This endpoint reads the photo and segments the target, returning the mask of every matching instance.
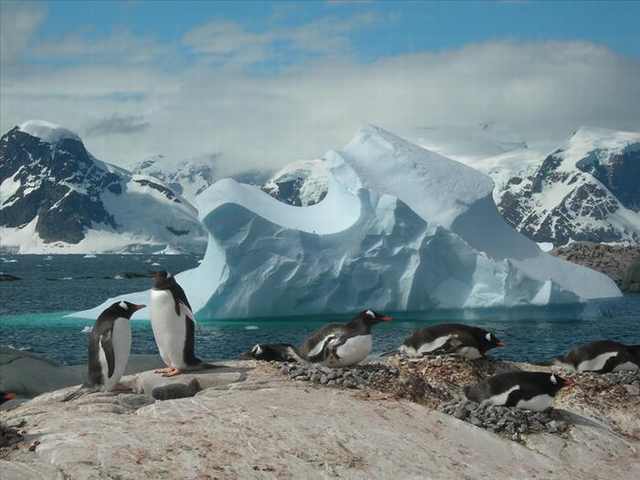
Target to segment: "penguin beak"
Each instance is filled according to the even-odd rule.
[[[389,321],[393,320],[393,317],[385,315],[378,317],[381,321]]]
[[[5,402],[6,401],[12,400],[16,398],[16,394],[12,392],[7,392],[9,393],[5,393],[4,398]]]
[[[505,347],[506,344],[502,341],[501,340],[497,340],[496,345],[498,347]]]
[[[133,308],[135,312],[136,311],[137,311],[142,309],[146,307],[146,305],[140,304],[136,305],[135,304]]]
[[[575,380],[574,380],[570,378],[565,378],[563,387],[566,388],[574,387],[576,384]]]

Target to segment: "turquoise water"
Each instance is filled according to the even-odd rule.
[[[65,364],[78,364],[86,361],[87,335],[83,330],[92,325],[92,321],[65,317],[66,313],[90,308],[120,294],[149,288],[151,279],[144,276],[155,270],[164,269],[175,273],[197,266],[198,258],[191,256],[127,255],[103,255],[93,258],[85,258],[81,255],[59,255],[55,256],[29,255],[14,256],[0,255],[0,272],[14,275],[22,279],[14,282],[0,282],[0,345],[9,345],[42,354]],[[377,326],[374,331],[374,352],[379,353],[394,349],[415,329],[441,322],[455,322],[473,324],[492,330],[507,343],[507,347],[495,350],[493,355],[500,358],[527,361],[543,361],[566,350],[572,345],[592,340],[607,338],[640,345],[640,295],[583,304],[506,309],[448,310],[428,312],[393,313],[395,321]],[[205,359],[234,358],[257,342],[285,342],[298,344],[311,332],[328,322],[349,320],[350,315],[332,315],[260,319],[224,320],[198,318],[196,352]],[[133,353],[141,354],[158,353],[148,321],[133,320]]]
[[[394,321],[374,328],[374,352],[379,353],[394,349],[414,330],[435,323],[452,321],[476,325],[493,330],[508,346],[493,351],[493,357],[521,361],[543,361],[563,352],[575,344],[597,339],[607,338],[640,345],[640,295],[578,305],[507,309],[449,310],[430,312],[394,313]],[[260,319],[224,320],[199,319],[196,335],[196,352],[204,358],[213,359],[234,358],[257,342],[280,342],[299,343],[316,328],[329,321],[347,321],[350,317],[332,315]],[[82,329],[92,325],[93,321],[64,317],[66,312],[0,315],[0,343],[42,354],[65,364],[85,363],[87,335]],[[139,354],[157,353],[149,321],[132,320],[133,336],[132,352]]]

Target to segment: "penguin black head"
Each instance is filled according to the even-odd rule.
[[[163,290],[170,289],[171,285],[175,282],[175,278],[169,272],[165,271],[159,271],[154,273],[154,277],[153,288],[159,290]]]
[[[368,309],[360,312],[353,320],[358,320],[362,321],[366,325],[371,326],[384,321],[391,321],[392,317],[374,311],[370,309]]]
[[[252,347],[252,349],[240,355],[240,359],[251,359],[267,361],[291,361],[295,360],[295,355],[293,355],[294,350],[292,346],[288,344],[257,344]]]
[[[12,392],[8,392],[0,391],[0,404],[6,403],[5,402],[16,398],[16,394]]]
[[[134,312],[146,307],[146,305],[134,304],[127,301],[120,301],[122,302],[117,302],[111,305],[106,311],[112,313],[114,317],[119,318],[117,317],[123,318],[130,319]]]
[[[550,392],[553,397],[560,389],[567,387],[572,386],[576,383],[573,380],[561,377],[554,373],[548,374],[548,384],[546,387]]]
[[[483,352],[497,347],[502,347],[506,345],[500,340],[491,332],[487,332],[481,335],[480,341]]]

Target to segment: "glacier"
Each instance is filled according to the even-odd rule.
[[[291,206],[280,202],[258,188],[229,179],[220,180],[198,196],[199,218],[209,234],[207,250],[199,267],[176,275],[197,315],[206,318],[242,318],[352,311],[367,307],[391,312],[445,308],[469,308],[574,302],[622,295],[614,282],[605,275],[545,254],[537,245],[505,224],[492,201],[493,181],[485,174],[418,146],[377,127],[367,126],[341,151],[330,151],[322,158],[326,164],[328,191],[322,202],[306,207]],[[111,299],[96,308],[72,315],[91,318],[116,299]],[[148,290],[118,297],[144,303],[148,297]]]

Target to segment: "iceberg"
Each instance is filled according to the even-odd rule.
[[[322,158],[327,167],[328,192],[324,200],[306,208],[283,204],[258,188],[229,179],[218,181],[198,196],[199,217],[209,236],[205,257],[197,268],[176,275],[197,315],[206,318],[240,318],[356,311],[364,306],[385,311],[405,311],[441,308],[469,308],[574,302],[622,295],[612,280],[602,274],[551,256],[505,223],[492,200],[493,181],[485,174],[413,144],[377,127],[367,126],[342,151],[330,151]],[[82,317],[93,317],[115,299],[111,299],[94,309],[73,314]],[[122,296],[133,302],[146,302],[148,291]]]

